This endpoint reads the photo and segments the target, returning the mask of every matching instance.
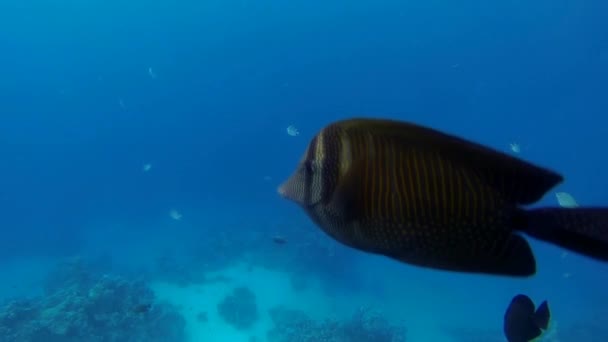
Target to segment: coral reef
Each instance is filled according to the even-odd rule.
[[[244,287],[238,287],[229,295],[224,298],[217,306],[218,312],[223,319],[237,329],[241,330],[245,330],[249,328],[258,320],[259,316],[254,293]]]
[[[350,320],[343,322],[335,320],[327,320],[318,322],[310,318],[303,312],[278,307],[270,310],[270,315],[276,327],[267,333],[268,342],[364,342],[368,341],[381,342],[406,342],[406,330],[402,327],[393,326],[377,312],[369,309],[361,308],[354,313]]]
[[[61,265],[49,275],[46,287],[46,295],[39,298],[11,301],[0,309],[0,334],[2,341],[61,342],[83,341],[98,342],[129,341],[185,341],[185,321],[174,308],[166,304],[156,303],[153,293],[144,283],[129,281],[121,277],[94,273],[84,261],[77,259]]]

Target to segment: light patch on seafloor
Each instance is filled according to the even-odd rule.
[[[166,301],[179,307],[187,323],[187,333],[191,341],[214,341],[249,342],[251,337],[255,337],[259,341],[266,341],[267,332],[272,329],[273,323],[269,313],[270,309],[279,306],[303,311],[312,318],[322,318],[335,313],[332,307],[332,299],[324,295],[315,284],[306,289],[298,291],[294,290],[286,273],[244,265],[240,265],[231,268],[209,274],[210,278],[220,277],[230,279],[230,283],[218,282],[198,284],[182,287],[172,284],[159,282],[151,285],[158,299]],[[223,320],[217,312],[217,306],[224,298],[232,293],[233,289],[241,286],[247,287],[255,294],[258,311],[259,319],[250,330],[244,331],[237,330]],[[207,315],[207,322],[201,322],[196,318],[201,311]]]
[[[288,274],[259,267],[249,267],[246,263],[238,266],[207,274],[209,279],[221,277],[230,279],[230,283],[222,282],[195,284],[184,287],[163,282],[152,283],[151,287],[159,300],[163,300],[179,307],[187,323],[186,331],[191,341],[216,341],[249,342],[253,336],[259,342],[267,341],[267,333],[274,325],[269,314],[270,309],[280,306],[305,312],[311,319],[322,320],[327,318],[338,319],[349,319],[356,308],[369,306],[380,310],[392,322],[402,321],[407,330],[407,340],[414,342],[439,341],[452,342],[453,338],[440,328],[450,315],[445,312],[445,301],[437,296],[437,290],[431,290],[424,285],[407,287],[408,291],[404,292],[402,286],[386,293],[385,299],[372,298],[360,293],[356,296],[351,293],[327,294],[323,292],[317,283],[311,282],[310,286],[303,290],[297,291],[293,289]],[[246,331],[239,331],[224,321],[217,312],[217,305],[238,286],[245,286],[255,294],[259,315],[259,319],[251,329]],[[196,318],[201,311],[207,315],[207,322],[201,322]]]

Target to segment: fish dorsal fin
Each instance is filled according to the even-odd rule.
[[[358,118],[336,122],[335,124],[350,135],[369,136],[373,139],[377,136],[395,146],[433,152],[459,166],[474,172],[482,179],[501,193],[506,199],[518,204],[524,205],[533,203],[541,199],[547,191],[562,181],[564,177],[554,172],[534,165],[530,163],[484,146],[429,128],[410,123],[390,120]]]

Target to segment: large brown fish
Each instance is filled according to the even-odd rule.
[[[608,261],[608,208],[544,208],[527,210],[522,207],[536,202],[550,189],[563,180],[559,174],[474,143],[435,130],[404,122],[374,119],[351,119],[330,124],[319,132],[311,141],[295,172],[278,190],[281,195],[299,204],[317,225],[336,240],[357,249],[386,256],[415,265],[455,271],[529,277],[536,272],[536,262],[528,243],[518,231],[597,259]]]

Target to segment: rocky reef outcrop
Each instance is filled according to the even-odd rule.
[[[34,298],[12,300],[0,307],[0,334],[3,342],[70,342],[83,341],[94,342],[185,341],[185,321],[175,308],[167,304],[157,302],[152,291],[142,282],[132,281],[116,275],[98,273],[84,261],[80,259],[74,259],[60,265],[56,270],[50,273],[45,289],[45,295]]]
[[[250,290],[244,287],[239,287],[234,289],[232,293],[224,298],[217,306],[218,312],[223,320],[239,330],[244,330],[248,329],[258,320],[259,316],[258,310],[255,299],[255,294]]]
[[[345,321],[330,319],[319,321],[313,320],[304,313],[300,311],[278,307],[271,310],[270,314],[275,326],[267,335],[268,342],[367,342],[371,341],[378,342],[406,342],[406,331],[404,327],[390,324],[379,312],[366,308],[361,308],[354,313],[351,318]]]

